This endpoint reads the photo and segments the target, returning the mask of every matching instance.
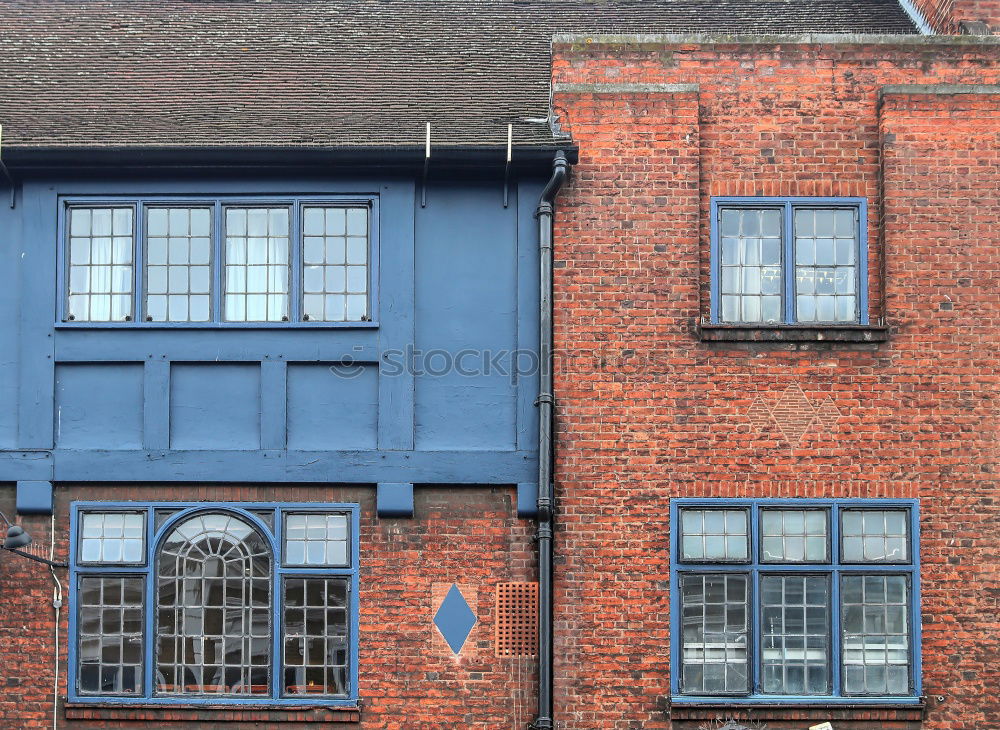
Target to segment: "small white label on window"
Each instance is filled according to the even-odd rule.
[[[809,730],[835,730],[830,722],[824,722],[816,725],[810,726]]]

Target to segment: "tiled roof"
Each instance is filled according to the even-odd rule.
[[[632,33],[707,32],[762,33],[843,32],[914,33],[916,28],[894,0],[0,0],[0,117],[6,146],[41,148],[74,146],[199,146],[233,145],[342,147],[421,144],[429,121],[435,145],[503,145],[508,122],[513,123],[517,144],[552,143],[549,125],[525,120],[545,117],[549,106],[549,46],[554,33]]]

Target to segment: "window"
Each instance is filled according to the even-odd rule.
[[[711,313],[713,323],[774,325],[787,324],[867,324],[867,277],[866,204],[863,199],[760,198],[713,198],[711,206]]]
[[[65,204],[62,286],[64,294],[62,320],[67,323],[140,326],[257,326],[270,323],[298,324],[304,326],[354,324],[373,321],[377,252],[377,200],[298,198],[288,200],[226,198],[172,200],[155,198],[93,202],[69,198]]]
[[[71,581],[74,610],[71,614],[71,700],[123,702],[246,703],[301,704],[307,695],[310,703],[345,704],[356,700],[358,513],[356,505],[198,504],[156,503],[152,505],[79,503],[73,505]]]
[[[917,535],[918,504],[912,500],[761,500],[677,499],[671,504],[672,544],[671,581],[672,605],[672,693],[676,702],[703,702],[712,697],[725,697],[727,702],[829,701],[834,702],[916,701],[920,693],[919,652],[919,571]]]

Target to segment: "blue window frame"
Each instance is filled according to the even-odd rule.
[[[728,703],[917,703],[921,693],[920,654],[919,517],[917,500],[869,499],[681,499],[671,502],[671,694],[675,703],[724,701]]]
[[[377,196],[170,196],[122,197],[72,196],[61,199],[59,259],[60,325],[76,327],[375,327],[377,309],[379,216]]]
[[[280,503],[75,502],[71,512],[69,700],[123,703],[243,704],[303,704],[353,705],[357,702],[359,509],[355,504]]]
[[[868,324],[867,279],[867,204],[864,198],[840,198],[714,197],[711,202],[711,320],[713,324],[799,325]]]

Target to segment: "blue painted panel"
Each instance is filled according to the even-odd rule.
[[[474,449],[515,448],[516,394],[512,376],[513,352],[517,346],[517,210],[498,203],[497,185],[469,186],[461,188],[438,188],[428,192],[433,204],[417,211],[415,280],[416,352],[414,357],[416,445],[419,449],[458,448]]]
[[[139,363],[103,363],[99,364],[61,364],[56,367],[56,443],[59,448],[135,449],[143,446],[143,365]]]
[[[53,496],[53,484],[49,481],[18,481],[16,487],[16,510],[18,514],[41,514],[52,515],[54,503]]]
[[[308,364],[292,363],[288,365],[287,380],[288,404],[288,448],[326,450],[375,448],[377,442],[378,420],[378,371],[375,365],[344,365],[328,363]]]
[[[412,483],[378,483],[377,488],[377,513],[379,517],[413,518],[414,514],[414,495]]]
[[[20,296],[18,250],[17,243],[21,241],[21,217],[18,209],[11,210],[6,203],[0,205],[0,311],[5,313],[0,331],[0,448],[16,447],[17,435],[18,387],[18,328],[14,326],[20,313],[19,302]]]
[[[260,445],[260,367],[256,364],[189,364],[172,364],[170,390],[170,444],[172,449],[258,449]]]

